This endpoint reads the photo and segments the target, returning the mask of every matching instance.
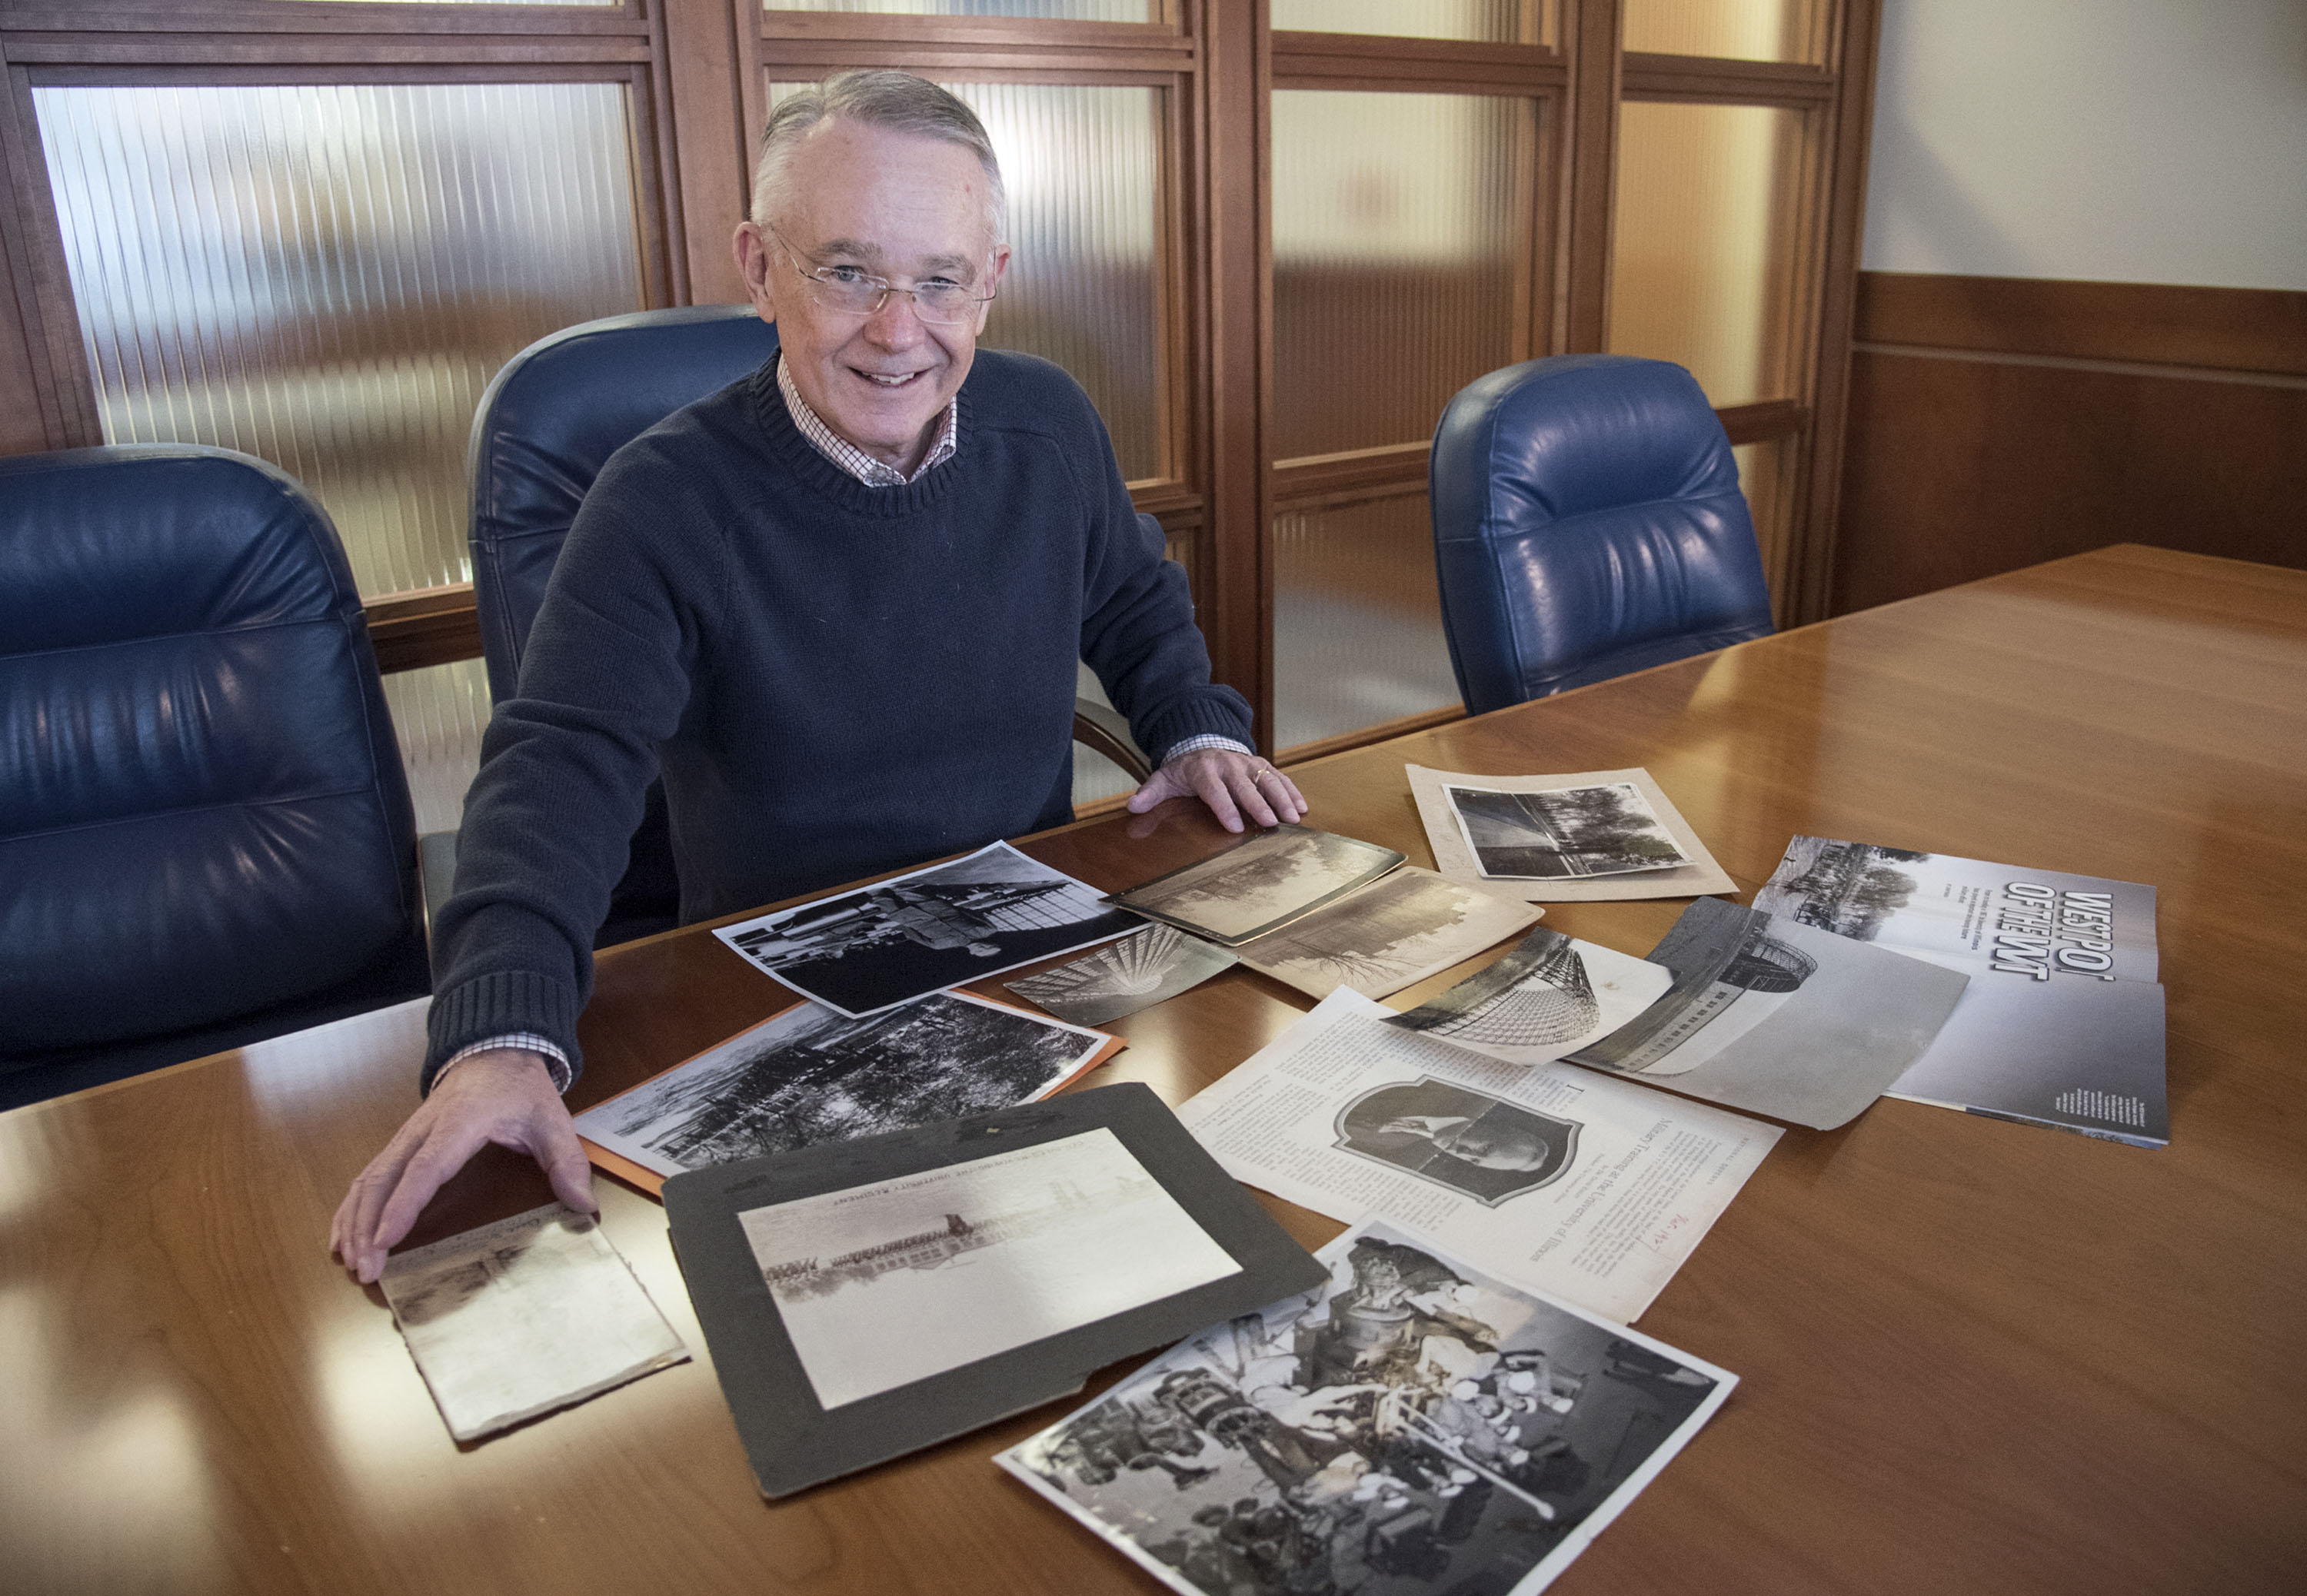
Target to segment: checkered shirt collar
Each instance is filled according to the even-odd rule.
[[[869,487],[902,487],[918,480],[931,469],[952,457],[957,449],[958,422],[958,397],[947,405],[939,438],[919,467],[909,476],[855,448],[833,431],[798,393],[780,352],[776,371],[778,388],[798,429],[813,448],[845,473]]]

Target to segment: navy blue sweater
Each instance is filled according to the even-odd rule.
[[[715,917],[1068,821],[1076,658],[1088,661],[1152,756],[1196,734],[1250,739],[1248,707],[1232,689],[1214,686],[1181,571],[1138,526],[1102,426],[1082,390],[1056,367],[1026,355],[981,350],[962,390],[959,452],[908,487],[870,488],[841,473],[797,431],[769,366],[672,416],[610,458],[565,542],[534,626],[515,697],[496,706],[459,835],[456,891],[434,930],[435,986],[425,1084],[454,1051],[493,1036],[531,1030],[579,1060],[574,1022],[590,991],[591,950],[651,780],[662,770],[686,921]]]

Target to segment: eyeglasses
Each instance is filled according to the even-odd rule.
[[[911,294],[920,320],[946,326],[973,320],[980,305],[991,303],[995,294],[976,295],[969,286],[946,278],[933,278],[903,288],[884,278],[847,265],[802,267],[806,257],[773,228],[764,225],[784,248],[797,274],[810,285],[810,295],[821,307],[845,314],[869,316],[879,311],[893,293]]]

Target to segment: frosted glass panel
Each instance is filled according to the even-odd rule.
[[[1816,64],[1822,56],[1823,0],[1623,0],[1625,48],[1630,51],[1780,62]]]
[[[264,457],[300,479],[331,511],[364,593],[396,591],[467,580],[465,447],[479,393],[503,361],[546,332],[642,304],[625,89],[614,84],[41,87],[32,92],[106,440],[219,444]]]
[[[480,742],[492,710],[485,661],[477,658],[390,674],[383,679],[384,696],[399,739],[420,833],[459,830],[465,796],[477,770]]]
[[[1125,479],[1168,476],[1162,369],[1159,358],[1161,286],[1157,246],[1161,92],[1152,88],[954,82],[942,85],[972,107],[994,142],[1008,193],[1011,262],[981,342],[988,346],[1025,351],[1055,362],[1082,384],[1109,428]],[[803,85],[771,83],[772,106]]]
[[[1611,351],[1673,361],[1689,367],[1717,406],[1792,394],[1790,342],[1801,321],[1795,298],[1806,134],[1801,112],[1761,107],[1629,101],[1621,107],[1608,339]]]
[[[1273,95],[1275,458],[1287,459],[1428,439],[1445,402],[1470,380],[1514,360],[1517,132],[1532,113],[1529,101],[1479,96],[1281,90]]]
[[[940,16],[983,16],[1068,21],[1146,22],[1156,21],[1154,0],[773,0],[764,8],[772,11]]]
[[[1541,0],[1272,0],[1270,26],[1276,30],[1298,30],[1497,42],[1550,42],[1550,34],[1539,31],[1551,7]]]
[[[1275,745],[1284,748],[1364,730],[1393,720],[1461,703],[1442,627],[1427,495],[1421,491],[1338,508],[1318,508],[1279,515],[1274,525]]]

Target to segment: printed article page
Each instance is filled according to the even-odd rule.
[[[1643,1312],[1776,1141],[1780,1128],[1565,1065],[1511,1065],[1389,1024],[1385,1006],[1342,988],[1257,1054],[1181,1106],[1179,1117],[1234,1177],[1351,1224],[1375,1216],[1418,1230],[1509,1284],[1554,1294],[1623,1324]]]

